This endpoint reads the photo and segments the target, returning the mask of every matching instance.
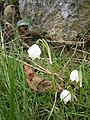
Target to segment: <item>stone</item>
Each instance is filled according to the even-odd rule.
[[[33,25],[29,28],[32,30],[38,31],[41,32],[45,32],[48,37],[49,35],[52,39],[53,40],[61,42],[69,42],[70,40],[71,44],[74,40],[76,42],[77,39],[76,38],[77,36],[81,36],[89,29],[90,25],[90,0],[19,0],[19,7],[20,13],[23,19],[24,18],[26,17],[29,18],[33,21]]]

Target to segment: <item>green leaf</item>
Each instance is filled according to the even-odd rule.
[[[30,19],[24,18],[26,19],[19,20],[17,23],[17,25],[18,27],[24,25],[31,26],[32,25],[32,21]]]
[[[48,53],[50,64],[52,64],[51,53],[50,48],[47,42],[43,39],[39,39],[36,43],[36,45],[39,41],[42,42],[42,43],[46,49]]]

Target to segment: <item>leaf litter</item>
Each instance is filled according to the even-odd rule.
[[[37,75],[28,64],[25,64],[24,66],[27,79],[28,85],[31,90],[39,93],[44,92],[48,92],[51,88],[53,91],[52,82],[53,81],[47,80],[46,80]],[[56,90],[59,92],[63,90],[65,88],[60,85],[61,84],[56,83]]]

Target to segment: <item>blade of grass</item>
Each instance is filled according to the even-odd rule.
[[[10,73],[10,120],[14,120],[14,81],[15,83],[14,78],[14,70],[13,72],[14,68],[13,70],[13,64],[9,70],[11,71],[9,71]],[[12,63],[13,63],[13,62],[12,61]]]

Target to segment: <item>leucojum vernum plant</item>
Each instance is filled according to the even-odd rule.
[[[53,65],[52,67],[53,64],[51,56],[51,53],[50,48],[47,42],[45,41],[47,40],[42,39],[38,39],[40,40],[37,40],[36,44],[33,44],[28,50],[29,57],[33,60],[37,58],[40,59],[40,57],[41,53],[42,53],[40,48],[38,44],[41,43],[41,45],[43,45],[47,51],[49,60],[49,62],[52,74],[52,86],[54,86],[54,91],[56,91],[55,81],[54,76]],[[79,68],[79,72],[77,69],[72,71],[70,75],[70,81],[72,82],[76,82],[77,85],[79,82],[80,90],[80,98],[82,95],[82,74],[81,65]],[[66,88],[61,92],[60,97],[61,101],[63,101],[66,105],[67,103],[72,101],[72,94],[71,93],[73,92],[71,92]],[[50,115],[48,119],[49,120],[50,119]],[[51,112],[52,114],[52,109]]]

